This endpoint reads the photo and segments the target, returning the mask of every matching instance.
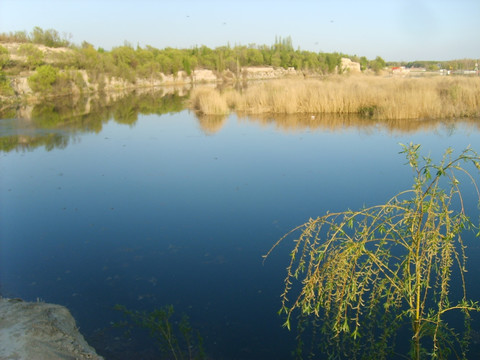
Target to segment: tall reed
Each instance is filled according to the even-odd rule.
[[[191,107],[205,114],[224,114],[230,110],[243,114],[292,114],[296,113],[313,114],[329,113],[344,114],[358,114],[377,119],[419,119],[467,117],[480,115],[480,78],[452,77],[406,78],[387,78],[367,76],[357,76],[343,77],[339,76],[322,79],[283,79],[254,84],[242,91],[235,90],[222,92],[211,89],[207,91],[195,91],[191,96]]]

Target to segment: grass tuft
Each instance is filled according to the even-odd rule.
[[[195,111],[201,114],[208,115],[217,115],[228,114],[230,111],[227,102],[226,98],[219,92],[212,88],[206,87],[202,87],[192,90],[191,97],[191,105]]]

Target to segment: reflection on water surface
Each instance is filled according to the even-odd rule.
[[[166,114],[178,113],[187,107],[188,89],[172,88],[156,90],[113,94],[89,97],[50,99],[36,105],[21,106],[16,109],[9,109],[0,115],[0,150],[7,152],[11,150],[30,150],[44,145],[46,149],[63,148],[78,134],[90,132],[99,133],[104,124],[113,119],[116,123],[135,126],[139,115]],[[446,120],[430,119],[408,120],[388,120],[380,121],[367,119],[356,115],[320,114],[302,114],[298,115],[286,114],[243,116],[239,114],[240,119],[268,126],[273,125],[282,131],[291,132],[307,130],[334,131],[351,128],[359,129],[366,133],[386,130],[392,134],[410,134],[422,131],[435,131],[441,127],[453,132],[460,123],[477,131],[480,125],[478,119],[450,119]],[[214,134],[222,129],[227,119],[227,115],[205,115],[195,114],[200,127],[205,134]]]

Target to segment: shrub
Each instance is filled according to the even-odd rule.
[[[173,321],[174,309],[172,305],[168,305],[150,312],[133,311],[126,308],[125,306],[116,304],[114,309],[123,313],[130,321],[115,323],[115,327],[119,327],[132,326],[132,323],[137,326],[148,330],[151,336],[157,344],[163,355],[167,356],[169,355],[176,360],[200,360],[206,358],[203,346],[203,340],[198,331],[194,331],[190,324],[188,316],[184,314],[179,320]]]
[[[9,62],[10,61],[9,54],[8,50],[4,47],[0,45],[0,70],[2,70]]]
[[[2,95],[7,96],[15,94],[11,86],[10,85],[9,79],[7,77],[4,71],[0,70],[0,95]]]
[[[30,69],[34,69],[44,63],[44,53],[40,50],[39,50],[37,46],[33,45],[34,44],[26,43],[28,44],[24,44],[19,47],[19,54],[22,55],[26,56],[26,61],[27,65]]]
[[[49,65],[43,65],[37,68],[37,72],[28,78],[28,82],[33,91],[38,92],[47,92],[51,90],[53,85],[58,77],[58,69],[55,68]]]
[[[69,41],[61,37],[57,30],[51,29],[44,30],[37,26],[32,30],[31,37],[32,42],[39,44],[42,44],[49,47],[64,47],[69,46]]]

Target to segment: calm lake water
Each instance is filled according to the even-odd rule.
[[[378,122],[353,118],[297,116],[269,118],[231,116],[226,117],[198,118],[183,107],[184,97],[176,93],[162,97],[157,94],[124,97],[120,101],[106,100],[54,103],[11,111],[0,122],[0,287],[3,296],[58,303],[70,309],[87,341],[108,359],[130,359],[134,353],[146,359],[158,356],[143,335],[126,339],[111,323],[125,318],[112,308],[119,303],[133,310],[149,310],[172,303],[176,313],[188,315],[192,326],[202,334],[206,353],[213,359],[289,359],[295,346],[295,333],[280,327],[284,319],[277,315],[290,246],[286,242],[262,265],[262,257],[279,238],[292,228],[327,211],[337,211],[385,202],[394,194],[411,186],[412,175],[398,143],[422,143],[422,153],[438,159],[448,146],[460,151],[469,145],[480,152],[480,120]],[[473,240],[468,248],[470,297],[479,300],[480,247]],[[475,220],[479,218],[473,200],[468,209]]]

